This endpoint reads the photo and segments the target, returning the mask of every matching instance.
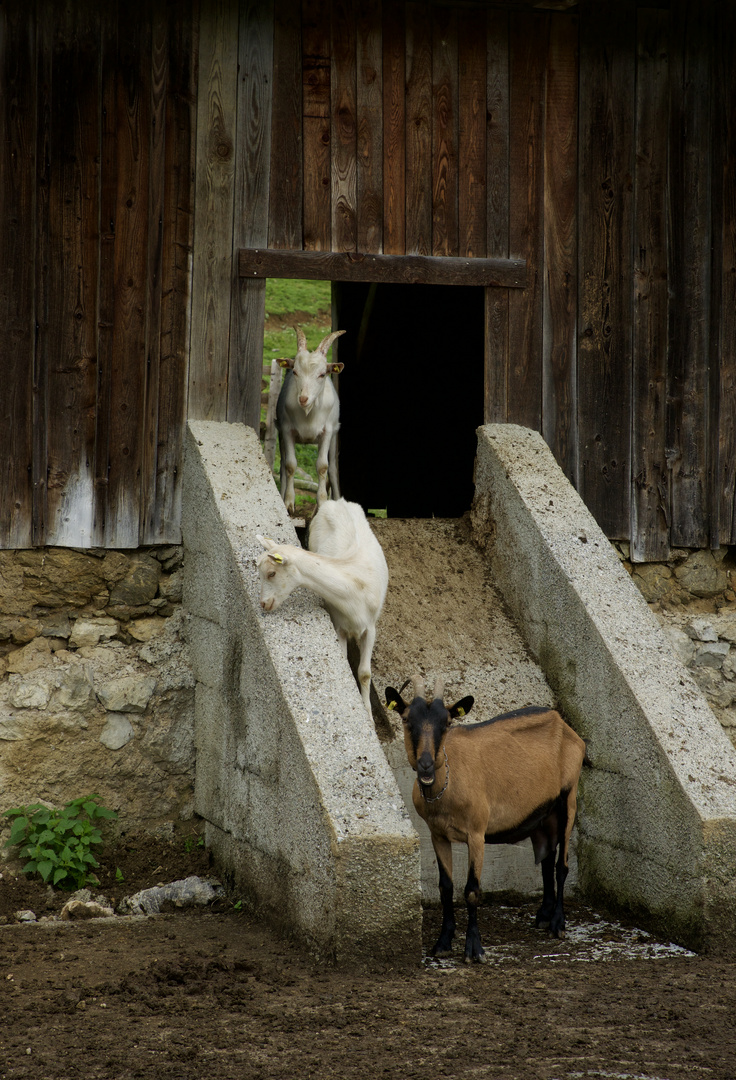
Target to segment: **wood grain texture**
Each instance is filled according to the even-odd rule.
[[[520,289],[525,288],[526,274],[523,260],[485,259],[466,259],[449,257],[376,255],[367,253],[276,251],[269,249],[242,249],[240,253],[239,272],[244,279],[275,277],[341,281],[391,281],[422,284],[446,284],[484,286],[497,286]]]
[[[662,121],[668,114],[668,62],[669,18],[667,11],[641,9],[638,14],[638,28],[635,173],[634,180],[634,265],[632,451],[631,553],[633,561],[667,559],[669,552],[669,477],[665,453],[668,326],[667,235],[667,124]]]
[[[669,401],[667,451],[670,467],[671,541],[674,546],[706,546],[710,539],[707,472],[709,418],[709,382],[707,358],[709,354],[711,267],[710,248],[710,199],[711,195],[709,50],[713,8],[709,0],[697,4],[686,0],[674,0],[671,19],[669,187],[670,209],[669,281],[673,300],[670,307],[668,386]]]
[[[230,249],[228,241],[233,229],[235,194],[235,154],[237,114],[238,0],[219,0],[209,8],[209,17],[202,20],[199,44],[199,67],[197,113],[194,244],[192,291],[192,324],[188,395],[188,415],[193,419],[223,420],[227,418],[231,307],[231,263],[221,253]],[[245,125],[246,136],[251,128]]]
[[[458,67],[457,11],[444,7],[434,7],[432,11],[432,254],[439,256],[457,256],[459,248],[458,227]]]
[[[302,7],[302,74],[304,206],[303,217],[303,245],[306,250],[330,250],[331,218],[331,66],[330,58],[331,42],[330,24],[331,0],[304,0]]]
[[[509,180],[510,172],[509,149],[510,100],[509,85],[509,40],[508,13],[489,9],[487,16],[486,127],[486,248],[488,257],[507,258],[509,254]],[[509,347],[509,302],[508,293],[487,289],[485,300],[484,418],[486,422],[506,422],[508,418]]]
[[[193,4],[187,3],[163,10],[161,25],[165,84],[163,175],[159,335],[155,343],[158,359],[155,468],[150,491],[142,489],[141,543],[179,543],[181,538],[181,464],[186,413],[187,363],[189,340],[193,232],[194,108],[196,33]]]
[[[542,428],[542,395],[543,297],[544,99],[549,17],[545,14],[513,14],[510,18],[509,53],[510,57],[509,250],[512,256],[527,259],[527,286],[523,293],[509,295],[509,337],[508,420],[538,430]]]
[[[718,417],[714,425],[716,449],[710,469],[714,510],[717,514],[717,528],[711,535],[723,544],[736,544],[736,69],[732,60],[736,54],[736,6],[720,4],[716,10],[714,74],[715,103],[713,144],[714,148],[713,203],[714,280],[711,347],[712,368],[716,375],[715,395],[718,403]]]
[[[406,23],[406,194],[405,249],[408,254],[428,255],[432,253],[432,85],[431,80],[432,46],[430,9],[426,3],[406,3],[405,13]]]
[[[356,99],[357,121],[357,250],[380,253],[383,248],[383,219],[382,200],[383,178],[382,77],[382,0],[365,0],[359,7],[357,17],[357,76]]]
[[[272,111],[269,222],[269,245],[273,247],[295,248],[301,247],[303,238],[302,107],[301,93],[302,83],[301,28],[299,7],[290,0],[273,0],[273,77],[270,89],[272,96]]]
[[[150,186],[151,30],[149,6],[141,0],[128,10],[118,29],[117,110],[117,176],[114,260],[115,272],[115,303],[113,319],[113,358],[110,382],[110,423],[107,501],[107,542],[120,547],[137,547],[139,540],[139,508],[144,428],[144,388],[146,384],[146,336],[149,208]]]
[[[404,10],[403,5],[383,3],[383,52],[382,61],[383,83],[383,250],[388,254],[403,254],[405,250],[406,194],[406,153],[405,73],[406,67]]]
[[[577,301],[577,149],[578,70],[577,59],[578,25],[576,17],[550,18],[546,79],[544,154],[544,231],[542,397],[542,433],[562,469],[573,484],[577,484],[577,351],[576,347]]]
[[[635,72],[635,5],[628,0],[617,3],[586,4],[580,8],[580,132],[579,178],[580,298],[578,334],[578,371],[580,454],[579,487],[584,501],[609,537],[628,537],[630,521],[631,360],[633,132]]]
[[[91,545],[93,533],[93,477],[96,389],[98,283],[98,111],[99,77],[98,50],[99,20],[94,6],[87,4],[56,17],[51,45],[51,89],[48,137],[49,160],[55,164],[48,174],[48,244],[46,352],[47,416],[66,417],[66,423],[49,423],[46,442],[46,467],[47,471],[45,543]],[[131,407],[137,417],[142,393],[138,388],[131,396]],[[134,460],[139,461],[140,452],[137,444],[132,447]]]
[[[458,178],[458,206],[459,256],[486,257],[486,209],[487,195],[486,172],[486,111],[487,55],[486,14],[482,9],[458,10],[458,65],[459,77],[457,174]]]
[[[34,480],[43,482],[38,494],[45,494],[45,477],[34,476],[34,427],[41,435],[45,463],[45,414],[34,414],[34,401],[38,401],[38,371],[33,347],[36,201],[34,178],[36,167],[36,67],[32,36],[26,32],[26,18],[18,7],[0,6],[0,168],[0,204],[3,208],[4,225],[0,231],[0,321],[4,329],[3,391],[0,395],[0,548],[29,547],[33,544]]]
[[[356,9],[348,0],[332,0],[332,38],[331,75],[332,97],[332,202],[331,249],[337,251],[355,251],[357,244],[357,130]]]
[[[238,145],[236,185],[236,209],[232,240],[232,290],[227,420],[244,422],[258,431],[260,414],[260,386],[263,351],[263,329],[265,313],[265,282],[242,281],[237,274],[237,251],[241,245],[267,243],[271,189],[272,131],[274,121],[271,89],[274,75],[274,9],[269,0],[249,0],[240,7],[238,113],[242,135]]]

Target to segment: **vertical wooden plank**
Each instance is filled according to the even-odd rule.
[[[487,14],[486,167],[486,247],[488,256],[506,258],[509,254],[509,133],[510,111],[509,46],[508,14],[504,11],[489,10]],[[506,422],[508,417],[509,321],[509,303],[508,290],[487,288],[485,292],[485,345],[484,418],[487,423]]]
[[[630,0],[589,3],[580,6],[580,125],[581,137],[579,164],[579,328],[578,340],[579,482],[581,497],[610,538],[628,538],[630,521],[631,352],[633,132],[635,69],[635,4]]]
[[[432,156],[433,160],[432,207],[432,254],[453,256],[458,254],[458,54],[457,29],[457,11],[448,7],[437,6],[432,9]]]
[[[240,10],[238,114],[241,134],[236,165],[236,202],[233,235],[233,291],[230,373],[230,389],[228,401],[228,420],[244,422],[259,431],[265,300],[265,281],[240,281],[237,272],[237,250],[242,247],[265,246],[268,240],[270,164],[271,160],[274,17],[273,4],[266,0],[245,0]]]
[[[146,343],[145,392],[142,431],[141,489],[139,537],[154,535],[153,521],[155,513],[161,372],[160,362],[163,253],[165,174],[166,94],[168,76],[168,27],[165,15],[165,0],[150,0],[151,28],[150,81],[150,148],[148,222],[148,254],[146,274],[147,293],[146,308]]]
[[[34,264],[36,115],[35,6],[1,5],[0,10],[0,85],[4,89],[0,102],[0,204],[3,208],[0,224],[0,324],[4,329],[0,346],[0,369],[3,373],[3,386],[0,395],[0,548],[30,547],[33,535],[33,479]]]
[[[357,246],[357,167],[357,131],[356,10],[350,0],[332,0],[332,66],[331,70],[332,102],[332,251],[354,251]]]
[[[406,164],[405,81],[406,57],[404,11],[403,5],[387,3],[383,5],[383,148],[384,152],[383,175],[383,251],[388,254],[405,254],[406,176]]]
[[[303,245],[302,214],[303,186],[302,161],[302,106],[301,95],[302,79],[300,5],[292,0],[274,0],[273,84],[273,113],[271,143],[271,185],[269,207],[269,248],[301,249]]]
[[[481,9],[468,9],[457,12],[458,24],[459,107],[458,126],[458,220],[459,238],[458,255],[468,257],[486,257],[486,79],[487,56],[486,33],[486,13]]]
[[[406,8],[406,255],[432,255],[432,26],[429,6],[425,3],[407,3]]]
[[[363,0],[358,9],[357,21],[357,246],[359,251],[381,253],[383,249],[382,225],[383,150],[382,135],[382,0]]]
[[[47,392],[48,396],[46,544],[88,546],[93,542],[95,405],[96,401],[98,241],[99,77],[99,24],[96,5],[88,4],[55,12],[52,60],[52,87],[48,150],[51,167],[48,191],[48,265]]]
[[[108,533],[108,493],[110,466],[111,401],[113,372],[115,361],[115,240],[117,213],[117,95],[118,20],[116,3],[101,9],[100,21],[101,118],[100,191],[100,249],[98,289],[99,304],[97,352],[98,352],[94,468],[94,502],[93,525],[95,545],[106,546]]]
[[[139,511],[143,424],[145,414],[146,330],[149,206],[151,96],[150,71],[151,28],[148,4],[141,1],[119,11],[118,35],[117,132],[117,190],[115,244],[115,305],[113,325],[113,362],[110,386],[110,444],[107,498],[107,544],[119,547],[137,547],[139,540]]]
[[[233,224],[234,200],[238,42],[238,0],[218,0],[202,9],[200,31],[197,119],[196,198],[192,292],[192,324],[188,400],[188,414],[193,419],[225,420],[227,416],[229,341],[233,269],[229,257],[223,258],[223,250],[229,253]]]
[[[634,561],[662,561],[669,556],[668,472],[665,451],[668,300],[666,203],[667,165],[668,64],[669,14],[660,8],[638,10],[636,94],[636,142],[634,188],[634,288],[632,446],[631,556]]]
[[[331,156],[330,63],[330,0],[302,0],[302,19],[303,88],[302,93],[303,124],[304,220],[303,229],[305,250],[330,251],[331,213],[331,192],[330,169]]]
[[[544,99],[549,15],[534,13],[512,13],[510,17],[510,171],[509,251],[510,257],[521,257],[527,260],[527,288],[513,291],[509,298],[509,347],[508,420],[540,431],[542,426],[543,258],[543,241]]]
[[[667,441],[667,451],[671,472],[671,543],[676,546],[699,547],[709,544],[708,469],[709,398],[710,246],[711,147],[710,134],[710,42],[713,24],[711,1],[675,0],[672,6],[672,29],[670,75],[670,150],[669,154],[670,228],[670,354],[668,370],[669,407]]]
[[[717,377],[718,421],[716,427],[717,453],[712,468],[715,480],[714,503],[718,510],[718,538],[721,544],[736,544],[736,68],[733,59],[736,54],[736,6],[720,4],[716,10],[715,52],[713,85],[716,96],[714,135],[714,190],[717,194],[717,206],[713,221],[715,264],[714,287],[714,329],[711,352]]]
[[[549,54],[547,60],[546,111],[544,146],[544,258],[543,297],[544,315],[542,433],[560,465],[573,484],[577,483],[576,348],[577,302],[577,149],[578,67],[577,63],[578,19],[565,14],[550,16]]]
[[[181,491],[181,464],[186,416],[187,360],[189,347],[193,228],[195,117],[195,76],[198,10],[197,0],[184,4],[169,4],[165,13],[167,38],[167,74],[164,149],[163,234],[162,251],[158,405],[155,488],[151,501],[151,511],[141,537],[141,543],[180,543]]]

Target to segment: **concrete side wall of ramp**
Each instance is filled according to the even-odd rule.
[[[185,458],[183,529],[186,557],[184,602],[190,614],[190,640],[196,668],[195,722],[197,755],[195,806],[206,822],[206,839],[246,902],[323,956],[341,962],[363,954],[421,956],[421,895],[418,841],[348,665],[343,659],[329,618],[312,592],[299,590],[280,613],[262,614],[255,559],[261,552],[257,532],[290,544],[298,541],[252,430],[237,424],[192,422],[188,428]]]
[[[584,891],[628,908],[653,914],[674,939],[697,948],[733,950],[736,927],[736,752],[699,691],[677,659],[650,610],[619,562],[611,546],[556,463],[540,434],[511,425],[490,425],[479,429],[473,533],[488,553],[496,582],[572,725],[589,741],[594,768],[583,772],[578,844],[579,876]]]

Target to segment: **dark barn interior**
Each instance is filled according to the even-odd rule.
[[[339,386],[341,402],[340,472],[343,495],[367,508],[386,509],[389,517],[459,517],[468,510],[473,494],[473,468],[477,427],[482,424],[484,296],[482,288],[443,286],[338,283],[333,286],[336,325],[348,332],[339,340],[339,360],[346,365]]]

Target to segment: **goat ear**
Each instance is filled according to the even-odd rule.
[[[265,537],[259,534],[256,534],[256,538],[265,550],[270,553],[272,550],[278,546],[278,543],[269,537]]]
[[[294,359],[290,358],[280,358],[276,361],[282,368],[287,369],[293,369],[294,365]]]
[[[388,710],[392,712],[395,708],[401,715],[405,711],[407,707],[400,694],[394,687],[387,687],[385,691],[386,702]]]
[[[458,717],[462,717],[470,711],[474,703],[474,698],[471,696],[467,696],[457,702],[452,706],[448,708],[449,716],[454,719]]]
[[[344,364],[340,362],[341,363],[334,363],[328,366],[331,373],[339,374],[344,368]]]

